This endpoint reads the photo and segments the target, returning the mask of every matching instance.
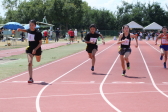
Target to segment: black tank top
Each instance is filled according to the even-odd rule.
[[[128,39],[128,40],[121,44],[121,48],[130,48],[131,41],[130,32],[129,35],[126,37],[124,33],[123,34],[123,38],[122,36],[121,41],[127,39]]]

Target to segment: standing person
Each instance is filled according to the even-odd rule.
[[[24,42],[25,35],[23,31],[21,34],[20,34],[22,38],[21,39],[22,42]]]
[[[152,33],[152,38],[154,41],[155,34],[154,30]]]
[[[43,33],[44,37],[44,43],[47,38],[48,36],[48,31],[46,29]]]
[[[119,35],[118,44],[121,44],[119,53],[120,55],[121,64],[123,69],[123,71],[122,75],[125,76],[126,72],[125,65],[125,63],[126,61],[127,69],[130,69],[130,63],[128,58],[131,53],[131,47],[130,49],[131,43],[131,38],[135,38],[136,42],[135,48],[136,47],[137,49],[138,45],[137,36],[130,33],[130,29],[128,25],[125,25],[121,28],[123,29],[123,33],[122,33]]]
[[[77,29],[75,29],[74,32],[74,38],[76,42],[77,40]]]
[[[30,27],[30,29],[26,30],[22,29],[18,29],[18,31],[26,32],[28,33],[28,37],[29,45],[26,50],[28,61],[28,65],[29,77],[30,75],[28,82],[28,83],[32,83],[34,82],[33,79],[33,72],[32,67],[33,63],[33,59],[34,55],[36,57],[36,61],[39,62],[40,62],[41,58],[41,54],[42,52],[41,47],[42,43],[41,38],[42,40],[42,34],[38,31],[37,30],[36,28],[35,30],[36,25],[36,21],[35,20],[31,20],[29,23]]]
[[[83,34],[84,32],[82,28],[81,33],[81,41],[83,41]]]
[[[55,42],[57,41],[58,43],[60,36],[60,31],[58,27],[56,31],[55,30],[56,35]]]
[[[71,29],[69,33],[70,37],[70,45],[72,41],[73,44],[74,38],[74,31]]]
[[[157,37],[155,45],[157,45],[157,42],[160,37],[161,39],[161,46],[160,44],[161,53],[160,60],[163,60],[163,55],[165,58],[164,63],[163,64],[165,69],[166,67],[166,65],[168,53],[168,32],[167,34],[168,28],[165,26],[164,25],[162,29],[163,33],[162,33]]]
[[[105,44],[103,36],[97,33],[96,32],[96,26],[93,24],[91,24],[89,28],[90,30],[90,32],[86,35],[85,39],[85,43],[87,43],[87,47],[86,50],[88,53],[90,59],[92,59],[92,65],[91,70],[94,71],[94,67],[95,63],[96,60],[95,55],[98,49],[97,42],[98,37],[100,36],[102,39],[104,44]]]

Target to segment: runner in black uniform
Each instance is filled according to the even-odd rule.
[[[131,47],[130,49],[131,42],[131,38],[135,38],[136,39],[136,43],[137,43],[135,47],[139,47],[138,46],[137,36],[130,33],[129,30],[130,30],[128,25],[124,25],[123,28],[123,33],[121,33],[118,40],[118,44],[121,44],[119,53],[120,55],[121,62],[123,70],[123,71],[122,75],[124,76],[126,72],[125,66],[125,62],[126,60],[127,69],[130,69],[130,63],[128,58],[131,53]]]
[[[87,43],[87,47],[86,50],[88,53],[90,59],[91,57],[92,61],[92,65],[91,70],[94,71],[94,67],[96,59],[95,60],[95,55],[98,49],[97,42],[98,37],[100,36],[102,39],[104,44],[105,44],[104,39],[105,38],[101,37],[103,36],[95,32],[96,30],[96,26],[93,24],[91,24],[89,28],[90,28],[90,33],[88,33],[85,37],[85,43]]]
[[[26,30],[22,29],[18,29],[18,31],[26,32],[28,33],[28,37],[29,45],[26,50],[28,61],[29,65],[28,63],[28,67],[30,78],[28,81],[28,83],[32,83],[34,82],[33,79],[32,74],[33,70],[32,69],[32,65],[33,57],[36,56],[37,63],[38,62],[40,62],[41,58],[41,52],[42,54],[41,47],[42,43],[41,38],[42,40],[42,35],[36,28],[35,30],[36,25],[36,21],[35,20],[31,20],[29,23],[30,27],[30,29]]]

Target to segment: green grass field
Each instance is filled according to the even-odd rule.
[[[41,62],[37,63],[34,57],[33,64],[33,68],[36,67],[43,65],[47,63],[52,62],[54,61],[70,55],[76,53],[80,51],[85,50],[86,46],[87,45],[83,42],[79,42],[81,43],[77,43],[69,45],[61,46],[59,47],[46,50],[43,50],[42,58]],[[22,73],[22,72],[27,71],[27,67],[28,63],[27,60],[27,56],[24,52],[24,54],[12,56],[10,57],[3,58],[3,60],[17,59],[17,60],[5,63],[6,64],[0,64],[0,69],[1,67],[0,71],[1,75],[0,76],[0,80],[4,79],[17,74]],[[105,38],[106,42],[112,39],[110,38]],[[100,41],[97,43],[99,44],[102,42]],[[86,55],[87,57],[87,54]]]

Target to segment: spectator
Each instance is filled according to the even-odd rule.
[[[56,35],[55,42],[57,41],[58,43],[60,36],[60,31],[58,27],[56,31],[55,30]]]
[[[77,29],[75,29],[74,34],[76,42],[77,40]]]

